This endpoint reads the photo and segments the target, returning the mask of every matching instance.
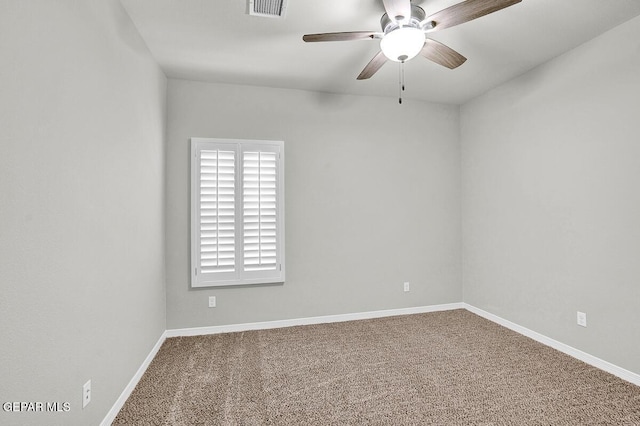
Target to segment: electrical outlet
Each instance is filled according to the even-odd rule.
[[[209,302],[208,306],[211,308],[217,307],[216,306],[216,297],[214,296],[209,296]]]
[[[410,283],[408,282],[404,282],[404,292],[409,292],[410,290]]]
[[[91,400],[91,380],[89,380],[83,385],[82,396],[82,406],[83,410],[90,402]]]
[[[578,311],[577,314],[577,324],[580,326],[587,327],[587,318],[586,313]]]

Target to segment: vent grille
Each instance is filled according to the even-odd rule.
[[[287,4],[287,0],[248,0],[248,6],[249,14],[251,15],[269,17],[283,17],[285,13]]]

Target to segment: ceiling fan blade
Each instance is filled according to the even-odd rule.
[[[368,31],[356,31],[352,32],[339,32],[329,33],[307,34],[302,37],[305,42],[314,42],[337,41],[348,41],[355,40],[372,39],[377,37],[379,33]]]
[[[431,39],[427,39],[420,54],[433,62],[451,69],[456,68],[464,63],[467,58],[466,58],[454,50],[439,42]]]
[[[410,0],[383,0],[384,7],[387,14],[390,19],[395,22],[398,21],[409,20],[411,17],[411,4]]]
[[[381,50],[365,67],[357,78],[357,80],[369,79],[371,77],[386,63],[387,59]]]
[[[440,11],[426,18],[423,22],[433,22],[434,27],[433,30],[439,30],[455,26],[475,19],[521,2],[523,0],[467,0]]]

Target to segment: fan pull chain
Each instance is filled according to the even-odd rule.
[[[402,104],[402,94],[405,90],[404,66],[404,61],[399,62],[399,104]]]

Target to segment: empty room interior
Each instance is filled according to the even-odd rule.
[[[633,0],[416,0],[181,0],[0,0],[0,425],[231,424],[640,424],[640,2]]]

